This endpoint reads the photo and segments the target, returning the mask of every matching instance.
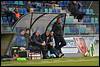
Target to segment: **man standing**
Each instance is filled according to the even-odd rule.
[[[54,33],[55,44],[55,48],[58,49],[59,55],[59,57],[65,56],[64,55],[61,50],[62,47],[66,45],[66,43],[63,37],[63,32],[61,24],[60,18],[57,18],[57,20],[53,25],[52,30]]]

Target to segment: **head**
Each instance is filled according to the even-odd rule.
[[[46,36],[49,36],[50,35],[50,31],[46,31]]]
[[[78,3],[76,2],[78,1],[73,1],[74,4]]]
[[[50,34],[52,37],[54,33],[52,32],[50,32]]]
[[[27,35],[28,33],[29,35],[30,30],[28,27],[26,30]]]
[[[57,18],[56,22],[59,23],[61,22],[60,16],[59,18]]]
[[[20,35],[24,35],[25,34],[25,30],[21,30],[20,33]]]
[[[36,36],[39,36],[40,34],[39,30],[38,32],[37,30],[35,33]]]

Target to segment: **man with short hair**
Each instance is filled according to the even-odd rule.
[[[40,32],[39,31],[35,31],[37,32],[33,33],[32,38],[31,36],[32,42],[33,44],[31,45],[35,48],[40,49],[39,51],[42,51],[43,57],[43,59],[47,59],[47,50],[45,46],[45,42],[41,39]]]
[[[65,56],[64,55],[61,50],[62,47],[66,45],[66,43],[63,36],[63,32],[62,28],[61,21],[60,17],[56,19],[58,20],[53,24],[52,29],[52,30],[54,33],[55,44],[55,48],[58,49],[59,53],[59,57]]]

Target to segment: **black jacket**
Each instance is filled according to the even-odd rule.
[[[63,31],[60,23],[57,23],[55,22],[52,27],[52,31],[54,32],[54,36],[63,36]]]
[[[46,42],[46,44],[50,44],[48,43],[52,42],[51,36],[49,35],[50,36],[46,36],[45,32],[44,34],[41,35],[42,40]],[[46,38],[48,37],[49,39]]]
[[[79,4],[75,4],[72,2],[71,1],[68,5],[68,9],[71,13],[72,14],[78,14],[79,13],[80,5]]]
[[[32,41],[34,44],[35,45],[41,45],[43,43],[43,39],[42,41],[40,34],[39,36],[37,36],[34,34],[33,36],[32,34],[32,38],[31,36]]]

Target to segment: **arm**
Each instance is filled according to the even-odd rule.
[[[42,43],[36,40],[36,39],[35,35],[33,39],[35,43],[41,45]]]

